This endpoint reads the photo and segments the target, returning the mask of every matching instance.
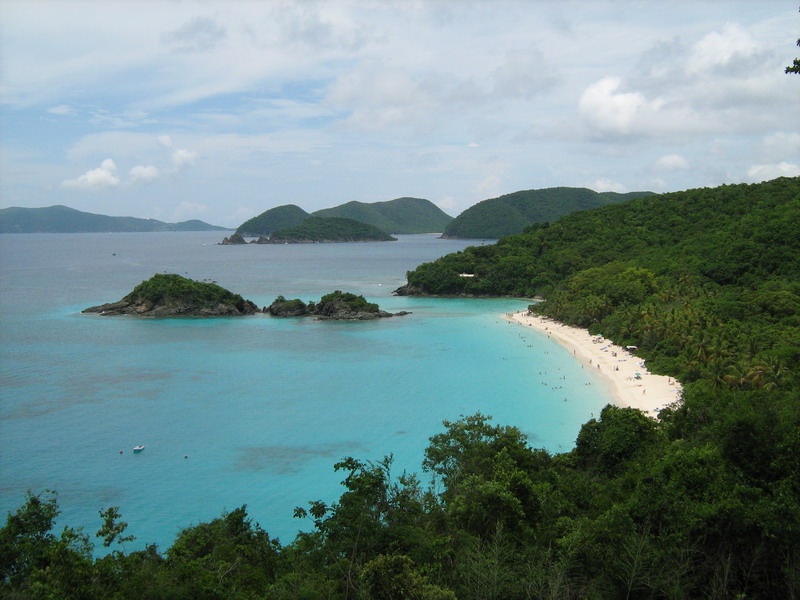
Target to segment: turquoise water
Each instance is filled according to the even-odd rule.
[[[505,321],[502,313],[525,308],[525,300],[403,298],[390,295],[413,266],[468,245],[459,240],[440,240],[433,236],[404,236],[392,243],[261,246],[218,246],[219,233],[0,235],[0,394],[0,510],[4,513],[21,505],[26,490],[57,489],[64,523],[94,532],[99,526],[98,510],[116,504],[137,540],[128,550],[156,542],[164,550],[181,528],[214,518],[245,503],[252,517],[285,544],[310,523],[292,518],[293,509],[312,500],[336,501],[342,489],[332,465],[346,455],[373,461],[393,453],[396,471],[418,471],[428,438],[443,430],[442,422],[480,411],[499,423],[519,426],[534,446],[556,451],[570,449],[581,424],[608,402],[606,390],[563,349],[541,335]],[[373,322],[345,323],[254,316],[235,319],[181,320],[140,320],[79,314],[87,306],[118,299],[139,282],[163,270],[214,281],[264,306],[280,295],[311,300],[335,289],[360,293],[389,311],[408,310],[412,315]],[[147,445],[141,455],[130,452],[135,444]]]

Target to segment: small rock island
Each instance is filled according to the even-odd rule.
[[[299,299],[288,300],[281,295],[269,306],[263,310],[274,317],[289,317],[312,316],[319,320],[370,320],[410,314],[406,311],[401,311],[397,313],[391,313],[381,310],[377,304],[367,302],[363,296],[337,290],[322,297],[319,301],[306,303]]]
[[[208,317],[248,315],[260,312],[254,303],[213,283],[199,282],[174,274],[158,274],[139,284],[127,295],[117,302],[109,303],[84,309],[82,313],[98,313],[103,316],[126,315],[161,318],[172,317]]]

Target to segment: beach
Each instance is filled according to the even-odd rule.
[[[555,340],[571,352],[584,368],[592,369],[608,382],[615,406],[636,408],[653,417],[663,408],[680,399],[682,388],[679,382],[671,377],[653,374],[647,370],[644,360],[634,355],[630,349],[616,345],[601,336],[592,336],[587,330],[565,325],[548,318],[523,311],[505,315],[509,320],[537,331]]]

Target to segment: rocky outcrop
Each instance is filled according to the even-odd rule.
[[[286,300],[284,297],[280,296],[269,306],[263,310],[272,316],[281,317],[296,317],[308,315],[308,306],[302,300],[298,299]]]
[[[133,291],[119,301],[86,308],[82,313],[95,313],[103,316],[126,315],[159,318],[182,317],[210,317],[250,315],[261,311],[254,303],[215,284],[195,281],[177,275],[167,274],[159,274],[135,287]]]
[[[247,242],[242,235],[238,233],[234,233],[229,237],[224,238],[222,242],[218,245],[238,245],[247,244]]]
[[[393,291],[393,294],[397,296],[420,296],[424,295],[422,290],[411,285],[407,283],[406,285],[401,286]]]
[[[322,297],[319,302],[311,302],[307,304],[298,299],[287,300],[280,295],[265,311],[273,316],[284,317],[312,316],[318,320],[372,320],[410,314],[406,311],[401,311],[397,313],[390,313],[379,308],[377,304],[367,302],[363,297],[350,293],[344,293],[338,290]]]

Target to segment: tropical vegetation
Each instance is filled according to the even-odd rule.
[[[357,319],[376,318],[394,316],[381,310],[378,304],[369,302],[361,295],[337,290],[336,291],[323,295],[319,301],[310,301],[306,303],[300,299],[287,299],[283,296],[279,296],[265,311],[273,316],[286,317],[309,316],[315,316],[320,319]]]
[[[354,201],[332,208],[315,211],[312,216],[325,217],[341,217],[348,218],[372,225],[384,231],[395,234],[406,234],[442,232],[453,219],[428,200],[419,198],[403,197],[385,202],[365,203]]]
[[[396,239],[385,232],[371,225],[350,219],[339,217],[309,217],[300,224],[275,231],[270,235],[269,243],[339,242],[374,241],[392,241]]]
[[[46,491],[28,496],[0,530],[0,594],[9,598],[437,599],[755,599],[800,597],[800,376],[800,178],[786,178],[755,185],[735,185],[654,196],[574,214],[486,246],[454,254],[409,272],[409,283],[426,293],[542,295],[531,310],[598,331],[615,341],[636,343],[652,368],[682,378],[684,398],[652,419],[635,409],[609,406],[579,429],[574,449],[559,454],[533,447],[517,427],[497,424],[481,413],[444,422],[443,431],[431,437],[419,474],[393,472],[391,457],[370,461],[347,456],[332,467],[342,475],[343,494],[331,504],[316,500],[293,511],[307,528],[284,545],[248,517],[246,506],[181,531],[171,548],[124,551],[130,540],[118,506],[99,511],[97,536],[111,553],[96,557],[87,533],[67,527],[55,533],[56,497]]]
[[[274,207],[252,218],[247,220],[236,229],[236,234],[243,236],[249,236],[253,237],[264,236],[269,236],[272,232],[289,227],[292,227],[300,224],[309,217],[309,214],[301,208],[292,204]]]
[[[617,203],[651,194],[651,192],[635,192],[623,194],[612,192],[599,193],[585,188],[557,187],[553,188],[525,190],[482,201],[467,209],[449,223],[444,231],[444,238],[472,238],[495,239],[519,233],[527,226],[537,223],[553,221],[560,217],[576,211],[585,210],[613,203]]]

